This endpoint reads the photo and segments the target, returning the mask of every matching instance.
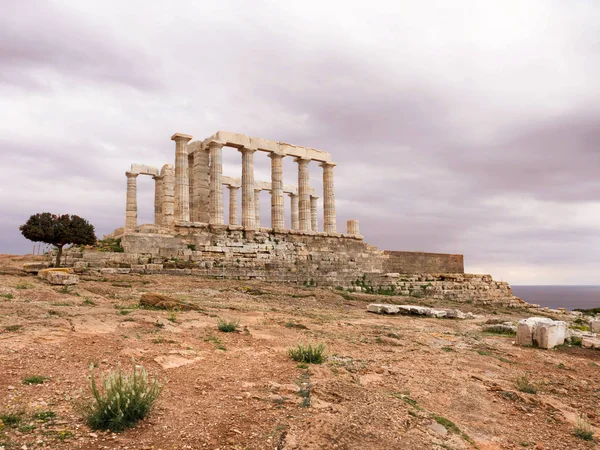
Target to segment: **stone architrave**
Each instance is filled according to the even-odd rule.
[[[274,229],[284,229],[284,209],[283,186],[283,176],[282,163],[283,155],[276,153],[270,153],[268,155],[271,159],[271,227]]]
[[[240,187],[236,186],[228,185],[229,193],[229,225],[239,225],[238,204],[237,193]]]
[[[334,182],[333,168],[337,164],[328,162],[324,162],[320,164],[323,170],[323,197],[324,219],[324,231],[327,233],[336,233],[336,210],[335,205]]]
[[[192,138],[192,136],[179,133],[176,133],[170,138],[176,142],[175,174],[175,221],[190,222],[190,210],[189,163],[187,148],[187,144]]]
[[[311,195],[310,197],[311,215],[311,230],[314,232],[318,232],[318,197],[316,196]]]
[[[138,174],[130,172],[126,172],[127,180],[126,208],[126,229],[135,229],[137,226],[137,183],[136,181]]]
[[[159,226],[163,226],[163,214],[162,216],[163,200],[164,195],[163,192],[163,177],[159,176],[153,176],[155,183],[155,188],[154,211],[154,221],[155,225]]]
[[[239,150],[242,154],[242,226],[248,229],[252,229],[256,228],[254,197],[255,199],[254,186],[254,155],[255,149],[245,147],[241,147]]]
[[[222,185],[222,151],[223,143],[216,141],[211,141],[208,145],[210,152],[210,196],[209,223],[212,224],[219,225],[224,224],[224,219]]]
[[[299,230],[304,231],[310,231],[311,227],[311,213],[310,196],[309,173],[308,169],[309,159],[300,158],[296,158],[295,161],[298,165],[298,192],[299,210],[298,208],[299,216]]]
[[[299,230],[299,198],[297,194],[292,193],[288,193],[291,201],[291,230]]]
[[[358,235],[360,234],[359,229],[359,221],[357,220],[348,220],[347,223],[347,233],[351,235]]]

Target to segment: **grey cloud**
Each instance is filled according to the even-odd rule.
[[[158,60],[151,61],[141,48],[129,48],[115,36],[110,34],[107,27],[101,27],[84,21],[65,5],[61,6],[49,1],[29,1],[9,0],[3,7],[3,13],[0,17],[0,63],[3,67],[3,74],[0,79],[6,83],[26,89],[50,89],[51,83],[47,78],[48,73],[56,72],[63,77],[74,78],[81,78],[101,83],[113,83],[122,84],[137,89],[157,89],[162,87],[159,76],[160,68],[157,64]],[[37,70],[45,70],[50,72],[35,73]],[[21,76],[15,76],[18,71]]]

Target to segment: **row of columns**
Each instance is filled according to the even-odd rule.
[[[296,157],[295,161],[298,165],[298,194],[291,194],[291,215],[292,229],[303,231],[316,231],[318,223],[317,198],[310,195],[310,187],[308,166],[310,159]],[[193,136],[177,133],[170,138],[176,142],[176,152],[173,189],[174,190],[173,217],[175,221],[190,222],[190,173],[187,145]],[[241,218],[242,226],[252,229],[258,227],[260,218],[258,196],[254,189],[254,154],[256,149],[242,147],[238,149],[242,155],[242,211]],[[224,217],[222,191],[222,152],[223,142],[212,141],[207,144],[210,157],[209,182],[209,224],[224,224]],[[284,212],[282,159],[285,155],[274,153],[268,153],[271,160],[271,228],[284,229]],[[323,168],[324,231],[328,233],[336,233],[336,221],[333,170],[336,164],[323,162],[319,165]],[[137,227],[137,198],[136,173],[127,172],[126,228],[133,228]],[[155,198],[155,219],[165,215],[161,199],[165,196],[166,184],[161,176],[155,176],[156,185]],[[239,223],[239,214],[237,208],[237,192],[239,188],[230,186],[229,218],[231,223]]]

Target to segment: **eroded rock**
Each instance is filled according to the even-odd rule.
[[[48,268],[50,263],[46,262],[34,262],[32,263],[24,263],[23,265],[24,272],[36,274],[40,271]]]
[[[66,268],[53,268],[51,269],[47,269],[39,270],[38,275],[41,278],[53,285],[74,285],[79,283],[79,278],[77,275],[70,273],[70,269]]]
[[[172,310],[180,310],[185,311],[194,310],[198,311],[203,310],[198,306],[187,303],[165,295],[154,293],[143,293],[140,299],[140,305],[144,307],[161,309]]]
[[[433,308],[416,305],[403,305],[381,304],[374,304],[376,303],[367,305],[367,311],[379,314],[396,314],[419,315],[438,318],[455,318],[460,319],[473,318],[477,317],[471,313],[465,313],[456,309],[447,309]]]

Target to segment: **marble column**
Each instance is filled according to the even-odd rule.
[[[334,178],[333,169],[336,164],[323,162],[320,166],[323,168],[323,196],[324,218],[324,231],[327,233],[336,233],[336,211],[335,206],[334,183]]]
[[[209,204],[209,223],[212,224],[219,225],[224,224],[223,197],[222,188],[222,151],[223,143],[215,141],[211,141],[208,145],[210,153],[210,157]]]
[[[255,219],[255,224],[256,228],[259,228],[260,226],[260,189],[255,189],[254,192],[254,197]]]
[[[308,167],[309,159],[300,158],[296,158],[295,161],[298,165],[298,192],[299,210],[298,208],[299,216],[299,230],[304,231],[309,231],[311,228],[310,195],[309,174]]]
[[[238,150],[242,153],[242,226],[249,229],[254,229],[256,226],[255,218],[254,191],[254,167],[253,154],[257,150],[243,147]]]
[[[310,198],[311,216],[311,230],[314,232],[318,232],[318,197],[316,196],[312,196],[311,194]]]
[[[175,170],[173,165],[167,164],[161,169],[162,187],[162,193],[163,191],[161,208],[162,218],[162,225],[166,227],[172,227],[174,224],[174,200]]]
[[[239,187],[237,186],[228,185],[229,193],[229,225],[239,225],[238,206],[237,191],[238,193]]]
[[[126,172],[127,180],[126,208],[126,229],[135,229],[137,226],[137,183],[136,179],[139,174],[128,172]]]
[[[291,202],[291,230],[299,230],[299,198],[297,194],[289,193],[289,195]]]
[[[189,169],[187,144],[192,138],[192,136],[179,133],[176,133],[170,138],[176,142],[175,166],[175,221],[190,222],[190,204]]]
[[[275,153],[270,153],[268,155],[271,159],[271,227],[274,229],[284,229],[284,208],[282,163],[283,155]]]
[[[155,188],[154,211],[154,224],[158,226],[163,226],[163,218],[162,214],[163,200],[164,195],[163,192],[163,178],[160,176],[153,176],[155,183]]]
[[[358,220],[348,220],[347,223],[347,233],[351,235],[358,235],[360,234],[359,229],[359,224]]]

